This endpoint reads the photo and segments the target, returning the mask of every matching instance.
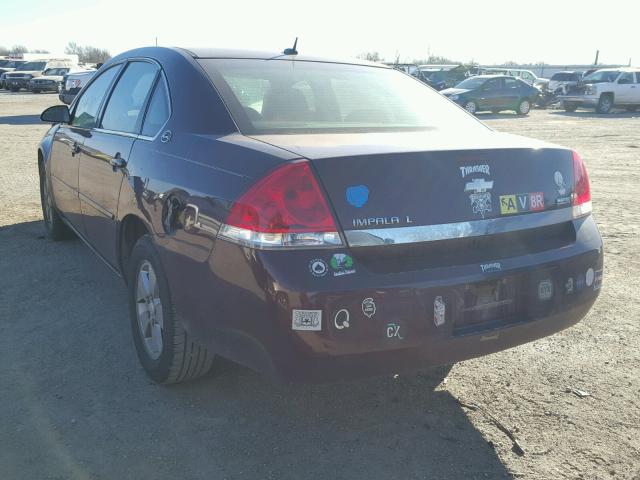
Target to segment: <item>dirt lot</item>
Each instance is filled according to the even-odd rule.
[[[210,479],[299,478],[346,479],[473,478],[582,479],[640,478],[640,300],[640,207],[637,189],[640,182],[640,115],[623,113],[602,117],[587,113],[566,114],[558,111],[535,111],[525,119],[508,114],[479,116],[494,128],[548,140],[575,148],[583,154],[590,171],[595,214],[606,243],[605,287],[594,309],[579,325],[557,335],[501,353],[455,365],[444,383],[432,389],[427,375],[375,379],[353,383],[316,386],[281,386],[239,367],[226,365],[215,375],[190,384],[162,388],[149,382],[138,364],[130,336],[124,286],[78,240],[53,244],[43,239],[35,156],[37,143],[47,128],[37,120],[44,107],[57,102],[56,95],[0,94],[0,412],[0,479],[206,478]],[[483,413],[462,407],[457,399],[480,405],[516,433],[526,453],[522,457],[513,452],[511,441]],[[591,395],[581,399],[567,389],[585,390]]]

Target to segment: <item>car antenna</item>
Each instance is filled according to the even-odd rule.
[[[296,37],[292,48],[286,48],[283,52],[284,55],[298,55],[297,46],[298,37]]]

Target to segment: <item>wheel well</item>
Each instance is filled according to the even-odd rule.
[[[38,149],[38,163],[39,171],[43,166],[44,157],[41,149]]]
[[[119,256],[121,271],[125,280],[127,279],[128,263],[132,251],[138,239],[149,232],[144,222],[138,217],[132,214],[125,216],[121,223],[119,241]]]
[[[614,98],[614,93],[612,92],[605,92],[601,94],[600,97],[608,96],[611,97],[612,101]]]

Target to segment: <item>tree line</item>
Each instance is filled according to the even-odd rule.
[[[86,63],[103,63],[110,59],[111,55],[108,50],[92,46],[85,46],[79,45],[75,42],[69,42],[64,50],[64,54],[74,54],[78,55],[79,62]],[[16,55],[26,53],[38,53],[47,54],[51,52],[44,49],[29,49],[23,45],[15,45],[9,48],[0,45],[0,56]]]

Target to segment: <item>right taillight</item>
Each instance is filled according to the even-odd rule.
[[[219,234],[221,238],[255,248],[333,247],[342,245],[342,241],[332,214],[327,202],[308,161],[303,160],[281,165],[254,184],[232,206],[228,217]]]
[[[574,218],[580,217],[591,213],[592,209],[589,180],[587,170],[583,160],[578,153],[574,151],[573,154],[573,193],[572,197],[573,213]]]

